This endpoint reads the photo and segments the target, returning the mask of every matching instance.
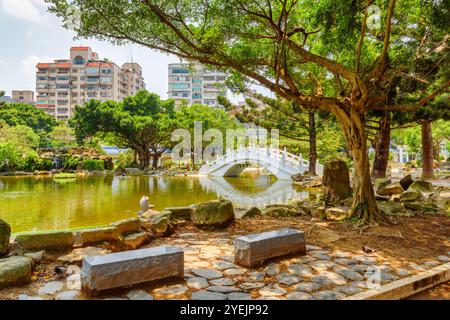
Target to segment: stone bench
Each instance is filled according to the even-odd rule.
[[[176,247],[170,246],[162,246],[158,247],[114,253],[98,256],[84,257],[81,275],[82,288],[90,295],[102,290],[117,288],[172,277],[184,277],[184,254],[182,250]]]
[[[304,232],[299,230],[288,228],[266,232],[238,237],[234,239],[235,253],[235,263],[248,267],[252,267],[261,264],[268,259],[296,253],[306,254],[306,246]]]

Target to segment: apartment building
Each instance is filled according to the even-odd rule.
[[[71,47],[70,52],[70,59],[56,60],[50,63],[38,63],[36,77],[36,106],[58,119],[65,120],[73,117],[75,105],[81,105],[93,99],[103,101],[111,100],[120,101],[125,97],[133,95],[141,89],[146,89],[140,65],[136,63],[124,63],[121,68],[113,62],[106,59],[100,60],[98,54],[92,51],[90,47]]]
[[[217,100],[218,96],[226,96],[226,91],[225,82],[226,78],[226,74],[217,70],[213,70],[206,68],[200,64],[196,63],[176,63],[168,65],[169,81],[169,86],[168,97],[175,100],[176,104],[180,104],[183,100],[188,104],[205,104],[214,107],[220,107]]]
[[[35,104],[34,93],[34,91],[30,90],[12,90],[12,101],[14,102],[30,104]]]

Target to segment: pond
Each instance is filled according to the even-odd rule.
[[[151,204],[155,205],[155,210],[161,210],[166,207],[183,206],[223,197],[232,201],[237,206],[246,207],[257,206],[261,207],[270,203],[285,203],[292,199],[303,199],[308,196],[308,192],[293,190],[290,181],[282,180],[276,180],[273,176],[260,175],[246,178],[217,178],[189,176],[183,177],[169,177],[135,176],[124,177],[110,176],[93,176],[79,177],[74,181],[64,183],[47,176],[17,177],[0,177],[0,218],[10,223],[14,233],[19,232],[57,229],[76,228],[104,225],[119,220],[132,217],[136,217],[139,210],[139,200],[144,195],[149,196]]]

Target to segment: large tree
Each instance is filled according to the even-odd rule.
[[[287,100],[295,101],[300,105],[333,113],[340,123],[348,144],[351,148],[355,166],[354,187],[354,200],[350,214],[351,218],[362,222],[383,221],[385,217],[377,206],[371,181],[367,146],[366,115],[369,110],[400,110],[422,108],[448,88],[450,81],[447,77],[424,79],[428,82],[425,90],[420,87],[390,102],[387,96],[393,79],[400,74],[404,77],[414,77],[416,51],[428,56],[440,54],[441,46],[447,52],[448,22],[444,1],[397,0],[382,1],[328,0],[313,1],[283,0],[272,1],[252,0],[117,0],[45,0],[53,4],[49,9],[63,19],[65,27],[73,27],[80,37],[93,37],[121,44],[128,41],[177,56],[232,71],[244,81],[255,81]],[[318,79],[307,75],[315,68],[322,70],[328,77]],[[370,4],[376,4],[380,10],[380,27],[371,9]],[[448,64],[448,54],[435,66],[428,67],[434,70]],[[79,23],[73,24],[74,17],[80,17]],[[311,89],[322,85],[323,90]]]
[[[83,106],[77,106],[74,117],[71,122],[75,130],[77,137],[80,142],[87,137],[93,136],[97,134],[106,134],[120,147],[125,147],[134,150],[140,162],[142,168],[147,168],[153,155],[153,161],[152,166],[156,168],[159,156],[172,144],[170,140],[172,131],[177,127],[173,100],[163,101],[156,94],[152,94],[147,91],[140,91],[134,96],[125,98],[123,102],[116,102],[112,101],[102,102],[96,100],[92,100]]]

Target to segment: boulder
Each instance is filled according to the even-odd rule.
[[[377,202],[378,205],[381,210],[387,215],[410,216],[413,215],[404,207],[402,203],[398,202],[386,201],[382,201],[384,202]]]
[[[376,178],[374,184],[374,189],[378,195],[378,191],[381,190],[388,185],[391,184],[391,180],[388,178]]]
[[[421,201],[421,197],[422,198],[420,193],[415,191],[406,191],[402,193],[400,197],[400,202],[415,201]]]
[[[323,173],[323,180],[322,182],[324,187],[322,196],[323,200],[327,203],[334,203],[340,200],[342,200],[351,196],[352,192],[350,185],[349,172],[346,163],[342,160],[338,159],[334,159],[325,163]]]
[[[115,222],[110,224],[111,227],[117,228],[119,235],[121,235],[138,232],[140,231],[140,222],[139,218],[132,218],[128,219]]]
[[[150,230],[157,235],[161,235],[165,236],[171,234],[173,231],[173,227],[171,224],[170,216],[170,212],[167,212],[163,211],[163,212],[157,215],[155,215],[149,218],[144,221],[143,225],[145,229]]]
[[[192,220],[196,225],[201,226],[225,226],[230,223],[235,219],[234,210],[231,201],[225,200],[213,200],[198,204],[192,215]]]
[[[292,181],[297,182],[303,181],[304,177],[301,173],[297,174],[291,176]]]
[[[399,182],[400,184],[404,190],[408,190],[408,189],[414,181],[413,180],[411,174],[408,174],[408,175],[402,178]]]
[[[31,259],[25,257],[17,256],[16,256],[0,260],[0,288],[17,285],[21,285],[29,283],[31,280],[31,276],[32,266]]]
[[[23,233],[16,235],[15,241],[19,243],[23,249],[28,250],[64,250],[72,247],[75,238],[73,232],[69,231],[51,231],[49,232],[43,232]]]
[[[325,213],[326,213],[326,217],[328,220],[337,221],[341,221],[347,218],[349,207],[332,207],[330,208],[326,208]]]
[[[408,189],[408,191],[416,191],[422,193],[430,193],[434,191],[433,188],[432,184],[430,182],[422,180],[417,180],[412,183]]]
[[[301,213],[301,211],[295,209],[291,206],[285,205],[274,205],[266,207],[262,212],[262,215],[266,216],[275,217],[288,217],[299,216]]]
[[[391,194],[393,195],[389,196],[389,201],[394,202],[400,202],[401,196],[403,194]]]
[[[149,234],[145,232],[137,232],[139,233],[135,233],[129,234],[123,237],[122,242],[123,240],[124,245],[134,250],[135,249],[139,248],[149,242],[150,238]]]
[[[0,219],[0,257],[7,254],[8,253],[10,244],[11,228],[9,224],[3,220]]]
[[[436,206],[436,205],[424,202],[404,202],[404,207],[407,209],[414,211],[415,213],[430,214],[444,214],[445,212],[444,210]]]
[[[242,214],[242,219],[258,216],[262,215],[261,214],[261,210],[260,209],[256,207],[253,207],[245,211],[243,215]]]
[[[79,231],[79,235],[81,240],[82,245],[98,243],[98,242],[109,241],[113,242],[119,240],[119,236],[117,228],[113,227],[104,227],[100,228],[86,229]]]
[[[400,183],[392,183],[387,185],[382,188],[377,190],[377,194],[381,196],[390,196],[394,194],[400,194],[404,192],[404,190],[401,185]]]
[[[189,206],[185,207],[174,207],[166,208],[162,211],[165,211],[170,212],[172,221],[173,220],[191,220],[191,217],[194,210],[194,206]]]

